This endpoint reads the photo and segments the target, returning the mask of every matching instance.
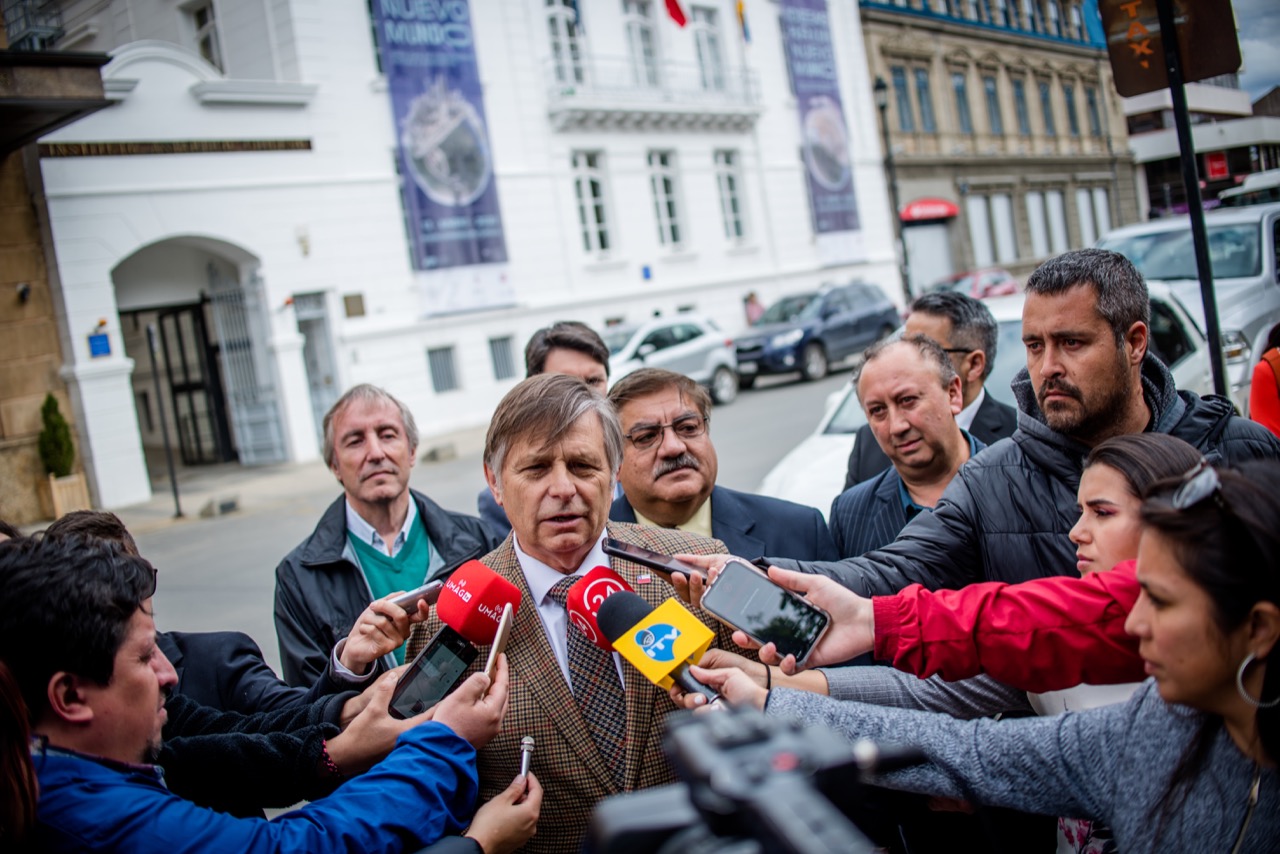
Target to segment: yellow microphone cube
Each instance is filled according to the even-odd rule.
[[[629,629],[614,644],[615,649],[650,681],[664,688],[669,688],[673,681],[669,674],[684,661],[698,661],[714,639],[714,632],[675,599],[668,599]]]

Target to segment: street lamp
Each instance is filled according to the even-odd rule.
[[[890,138],[887,111],[889,100],[889,87],[883,77],[877,76],[873,88],[875,104],[879,112],[885,158],[885,168],[888,180],[896,251],[904,298],[904,307],[909,306],[913,298],[911,293],[909,273],[909,263],[903,239],[899,195],[895,164]]]

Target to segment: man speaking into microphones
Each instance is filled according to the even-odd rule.
[[[726,551],[720,542],[681,531],[608,522],[614,475],[621,462],[624,438],[611,405],[576,377],[543,373],[522,382],[504,397],[490,423],[484,451],[484,472],[492,494],[512,523],[512,535],[481,561],[520,590],[522,600],[506,650],[511,678],[508,709],[501,732],[478,754],[482,799],[493,797],[510,783],[520,766],[522,737],[533,737],[532,769],[545,791],[537,833],[522,850],[534,852],[577,852],[595,803],[608,795],[676,781],[661,747],[661,720],[674,706],[666,693],[591,639],[582,629],[609,593],[629,587],[653,609],[675,593],[661,577],[632,562],[607,556],[601,545],[606,536],[664,553],[712,554]],[[437,614],[414,630],[407,652],[415,656],[440,626]],[[570,622],[570,592],[578,584],[572,610],[583,613],[575,628]],[[729,631],[716,628],[717,645],[729,647]]]

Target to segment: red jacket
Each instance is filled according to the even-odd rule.
[[[875,657],[923,678],[937,673],[950,682],[984,673],[1025,691],[1038,692],[1068,688],[1081,683],[1110,684],[1142,681],[1145,677],[1136,639],[1124,633],[1124,623],[1139,594],[1135,561],[1125,561],[1108,572],[1096,572],[1082,578],[1065,576],[1039,579],[1018,584],[976,583],[957,590],[928,591],[916,583],[893,596],[873,597],[875,621]]]

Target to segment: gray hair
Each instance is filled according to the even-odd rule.
[[[594,412],[600,420],[604,439],[604,448],[611,478],[616,474],[622,460],[623,442],[619,419],[611,404],[579,378],[561,374],[539,374],[522,381],[507,393],[499,404],[490,422],[485,441],[484,461],[500,484],[502,468],[507,454],[514,442],[523,437],[534,436],[541,438],[544,448],[560,441],[584,415]]]
[[[941,386],[945,391],[958,375],[950,358],[941,345],[933,339],[923,335],[917,334],[898,338],[889,338],[876,343],[865,351],[863,360],[855,370],[852,379],[853,384],[856,390],[866,366],[884,355],[892,348],[899,345],[907,345],[915,347],[924,361],[931,364],[937,369]]]
[[[398,409],[412,454],[417,450],[419,436],[416,423],[411,412],[402,402],[380,387],[365,383],[354,386],[342,395],[327,412],[323,419],[323,458],[327,467],[332,468],[336,449],[333,423],[336,417],[351,404],[357,402],[378,402],[389,403]]]
[[[1126,333],[1136,321],[1150,326],[1150,306],[1147,285],[1142,275],[1126,257],[1118,253],[1100,249],[1082,249],[1065,253],[1044,262],[1028,278],[1025,289],[1028,294],[1058,295],[1080,285],[1091,285],[1097,294],[1097,313],[1111,326],[1117,345],[1122,344]]]
[[[996,320],[987,306],[969,295],[947,291],[924,294],[911,304],[910,310],[947,318],[952,323],[952,346],[983,351],[986,356],[983,379],[988,377],[994,365],[997,351],[998,331]]]

